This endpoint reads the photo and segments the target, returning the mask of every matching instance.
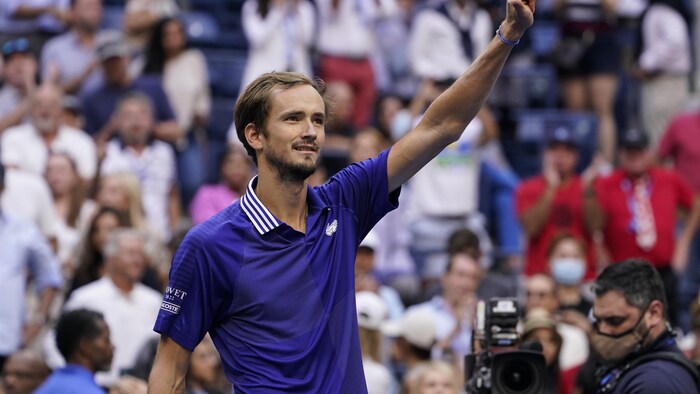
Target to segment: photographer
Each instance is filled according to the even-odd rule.
[[[667,320],[667,308],[663,282],[658,272],[648,262],[637,259],[629,259],[609,266],[599,275],[594,286],[595,298],[593,312],[595,320],[591,341],[593,349],[605,366],[600,369],[597,375],[600,379],[598,391],[603,393],[666,394],[688,394],[699,393],[693,378],[697,376],[693,365],[687,362],[676,344],[675,337]]]

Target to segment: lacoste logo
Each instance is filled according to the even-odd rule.
[[[335,218],[326,228],[325,233],[327,236],[331,236],[336,232],[338,225],[337,219],[336,221]]]

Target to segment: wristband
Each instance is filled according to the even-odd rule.
[[[499,27],[496,31],[496,33],[499,39],[505,44],[509,46],[515,46],[519,44],[520,40],[514,41],[514,42],[507,39],[502,35],[500,29],[500,25]]]

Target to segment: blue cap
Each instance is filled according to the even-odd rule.
[[[558,144],[563,144],[568,145],[574,148],[577,148],[577,143],[576,139],[572,130],[565,126],[559,126],[550,133],[548,140],[547,145],[550,146]]]
[[[31,48],[28,39],[24,38],[16,38],[18,39],[11,40],[4,43],[2,47],[2,57],[6,60],[13,55],[19,53],[27,54],[31,54]]]

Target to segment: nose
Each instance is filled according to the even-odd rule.
[[[318,134],[315,126],[312,120],[310,118],[308,121],[304,123],[304,128],[302,132],[302,138],[307,139],[315,140],[317,138],[317,134]]]

